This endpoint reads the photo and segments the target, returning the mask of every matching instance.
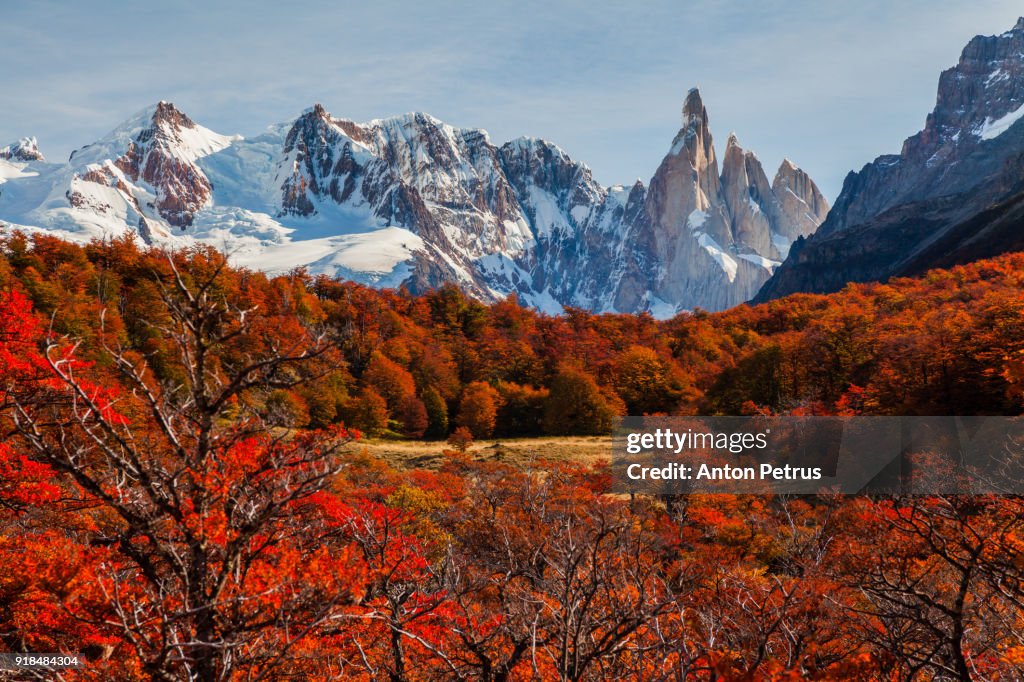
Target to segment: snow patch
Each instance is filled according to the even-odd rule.
[[[745,253],[737,255],[743,259],[765,269],[770,273],[774,271],[774,269],[780,265],[779,261],[772,260],[756,254]]]
[[[608,199],[618,205],[624,208],[626,205],[632,188],[621,185],[614,185],[608,188]]]
[[[997,119],[986,118],[985,122],[975,129],[974,132],[981,140],[991,140],[1003,134],[1019,120],[1024,117],[1024,103],[1016,109]]]
[[[709,216],[707,212],[697,209],[690,213],[687,219],[687,227],[692,231],[698,231],[706,222]]]
[[[26,170],[28,163],[13,163],[0,158],[0,184],[3,184],[5,181],[19,178],[34,177],[39,176],[38,172]]]
[[[234,142],[242,140],[241,136],[237,135],[231,136],[219,134],[202,126],[197,125],[193,128],[181,128],[178,132],[178,136],[181,141],[180,146],[176,146],[176,150],[180,150],[187,160],[194,161],[222,150],[228,147]]]
[[[738,264],[729,254],[725,252],[713,237],[706,233],[702,232],[695,232],[699,245],[716,261],[728,278],[730,283],[734,281],[738,270]]]
[[[789,238],[784,235],[776,233],[771,233],[771,240],[773,245],[779,253],[781,258],[784,260],[788,257],[792,242]]]
[[[656,319],[661,320],[671,319],[677,315],[679,311],[675,306],[665,301],[652,293],[648,292],[646,296],[646,304],[648,312]]]
[[[558,315],[565,312],[564,307],[554,298],[549,287],[540,292],[520,293],[517,294],[521,302],[535,308],[541,312],[550,315]]]
[[[582,224],[589,214],[591,209],[587,206],[583,205],[578,205],[571,208],[570,214],[575,222],[578,224]]]
[[[555,197],[535,185],[531,184],[528,190],[529,205],[534,208],[533,225],[537,237],[548,237],[557,232],[567,232],[569,227]]]
[[[988,87],[993,84],[1005,81],[1010,79],[1010,74],[1006,72],[1000,67],[999,67],[988,76],[985,82],[985,87]]]
[[[396,287],[410,274],[411,268],[408,264],[416,253],[424,250],[424,243],[418,236],[403,228],[390,226],[372,232],[298,241],[289,241],[246,252],[236,252],[231,259],[238,264],[271,272],[286,272],[296,267],[307,265],[312,272],[329,274],[382,287]]]

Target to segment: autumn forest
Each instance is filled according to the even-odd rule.
[[[232,267],[212,248],[169,253],[123,239],[78,246],[48,236],[13,234],[0,245],[0,652],[77,652],[84,665],[58,673],[68,680],[912,680],[1014,680],[1024,678],[1024,500],[1008,496],[689,496],[674,500],[612,494],[607,465],[540,458],[526,466],[478,456],[474,440],[608,435],[619,415],[1019,415],[1024,411],[1024,253],[878,284],[854,284],[833,295],[796,295],[765,304],[657,321],[647,315],[539,314],[510,300],[484,305],[449,287],[423,295],[369,288],[300,271],[277,277]],[[427,441],[444,458],[440,467],[402,467],[374,456],[360,445],[368,439]]]

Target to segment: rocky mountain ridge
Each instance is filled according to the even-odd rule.
[[[1014,220],[1024,189],[1024,89],[1024,17],[1008,32],[995,36],[977,36],[966,45],[957,64],[940,75],[935,106],[921,131],[906,140],[899,155],[883,155],[846,178],[843,189],[827,219],[813,236],[795,245],[791,255],[754,299],[760,302],[795,292],[832,292],[852,281],[884,280],[893,276],[917,274],[931,267],[947,266],[1024,248],[1024,224]]]
[[[25,137],[16,142],[1,148],[0,149],[0,159],[17,162],[46,161],[38,147],[38,140],[34,137]]]

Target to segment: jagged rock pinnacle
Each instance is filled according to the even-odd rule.
[[[695,87],[689,90],[685,99],[682,112],[683,125],[684,127],[696,121],[702,122],[706,114],[699,89]]]
[[[195,123],[185,114],[176,108],[174,104],[165,100],[160,100],[156,106],[152,119],[154,123],[158,123],[164,122],[179,127],[191,128],[195,127]]]

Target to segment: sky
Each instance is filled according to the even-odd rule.
[[[744,147],[756,151],[770,177],[785,156],[808,171],[831,200],[839,193],[844,176],[881,154],[898,152],[903,139],[920,129],[933,106],[939,72],[955,64],[963,47],[973,35],[1003,33],[1024,11],[1019,0],[661,0],[641,3],[564,0],[285,2],[280,0],[123,2],[96,0],[85,2],[0,0],[3,31],[0,49],[0,145],[33,134],[50,160],[65,160],[72,150],[94,141],[139,110],[165,98],[198,122],[220,133],[253,136],[319,101],[336,117],[361,121],[423,110],[456,126],[484,128],[497,144],[522,135],[545,137],[588,165],[602,184],[629,183],[652,176],[680,125],[680,108],[688,88],[700,87],[720,154],[731,130]]]

